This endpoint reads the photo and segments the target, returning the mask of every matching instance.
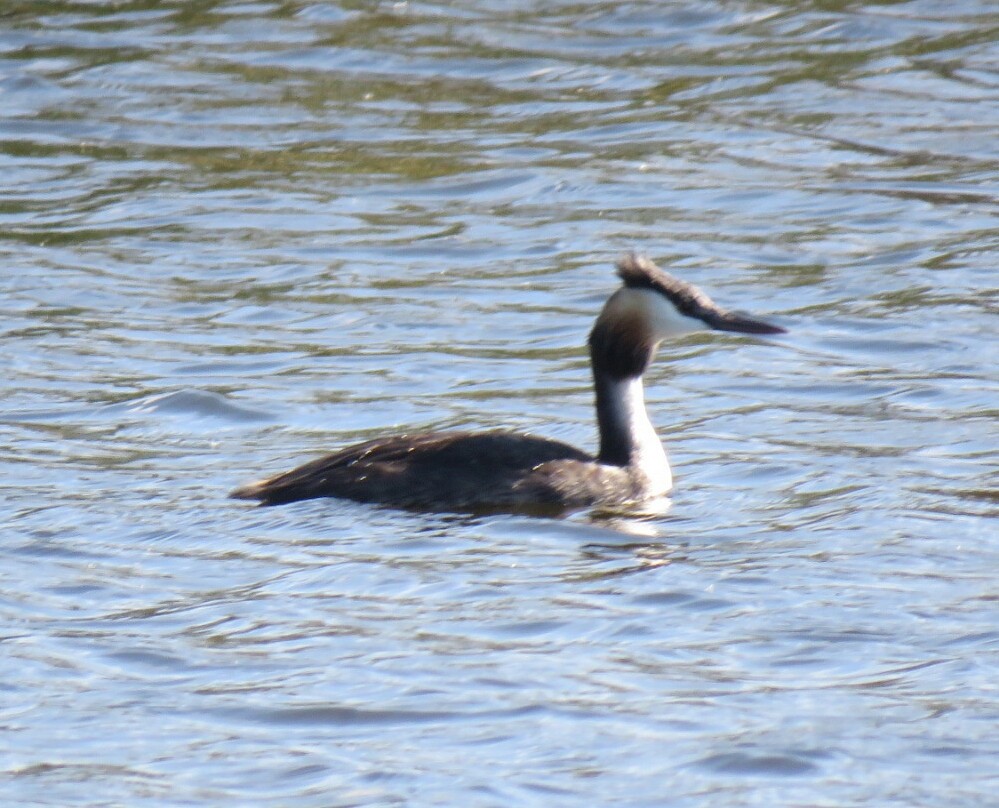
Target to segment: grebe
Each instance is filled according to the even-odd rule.
[[[706,329],[762,335],[784,334],[785,329],[722,309],[698,288],[667,273],[645,257],[630,255],[618,262],[617,270],[623,284],[607,301],[588,338],[600,439],[597,458],[559,441],[506,431],[471,432],[436,432],[380,438],[351,446],[289,471],[232,491],[231,497],[272,505],[329,496],[419,510],[454,511],[518,511],[557,512],[586,507],[627,505],[664,497],[673,486],[668,458],[645,409],[642,378],[662,339]]]

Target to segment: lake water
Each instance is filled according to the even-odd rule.
[[[999,806],[999,531],[997,527],[997,248],[999,244],[999,32],[993,3],[568,2],[14,2],[0,9],[0,236],[2,291],[0,666],[0,795],[6,805]],[[614,281],[612,262],[628,250],[642,251],[727,304],[787,326],[785,338],[691,337],[665,346],[648,379],[650,411],[671,454],[677,482],[670,512],[643,520],[418,515],[326,499],[266,510],[225,499],[230,488],[357,440],[410,429],[512,427],[594,447],[585,335]]]

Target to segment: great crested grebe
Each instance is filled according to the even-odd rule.
[[[673,487],[668,458],[645,409],[642,376],[663,339],[706,329],[762,335],[784,334],[785,329],[722,309],[698,288],[667,273],[645,257],[630,255],[616,265],[623,285],[609,297],[589,336],[589,349],[595,389],[600,442],[597,458],[562,442],[508,431],[470,432],[435,432],[379,438],[348,447],[292,470],[237,489],[230,496],[271,505],[327,496],[413,509],[443,511],[559,511],[596,506],[626,505],[661,498]]]

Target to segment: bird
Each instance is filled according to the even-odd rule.
[[[632,253],[616,263],[621,284],[605,303],[589,335],[588,342],[600,444],[595,456],[562,441],[507,430],[427,432],[381,437],[343,448],[293,469],[235,489],[229,496],[271,506],[320,497],[334,497],[410,510],[433,512],[486,512],[561,513],[590,508],[624,507],[664,498],[674,484],[667,454],[648,416],[644,400],[643,376],[663,340],[705,330],[757,335],[785,334],[784,328],[722,308],[697,287],[665,271],[647,257]]]

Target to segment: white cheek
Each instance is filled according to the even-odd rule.
[[[647,304],[650,308],[650,320],[657,337],[662,339],[684,335],[706,330],[705,324],[700,320],[682,315],[670,302],[657,293],[649,291],[646,294]]]
[[[617,323],[629,327],[639,334],[651,334],[657,342],[669,338],[688,334],[708,329],[706,325],[698,319],[687,317],[679,313],[671,302],[658,293],[648,289],[623,288],[617,291],[607,303],[600,319],[606,322]]]

